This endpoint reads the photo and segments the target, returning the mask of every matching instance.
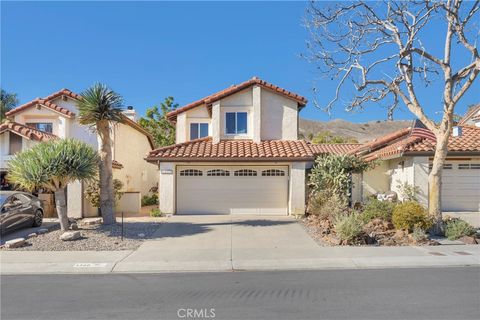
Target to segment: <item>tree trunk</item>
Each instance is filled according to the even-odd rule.
[[[440,139],[437,136],[437,140],[433,162],[431,171],[428,178],[429,188],[429,204],[429,214],[435,219],[435,223],[433,229],[434,234],[439,235],[443,235],[443,228],[441,202],[442,176],[443,166],[445,162],[447,151],[448,137]]]
[[[60,188],[54,192],[55,197],[55,201],[57,213],[59,219],[60,225],[62,231],[67,231],[69,228],[69,222],[67,214],[66,197],[65,192],[65,188]]]
[[[99,138],[99,152],[101,161],[99,167],[100,191],[100,208],[103,220],[103,224],[107,225],[116,223],[114,209],[113,173],[112,166],[112,144],[110,130],[110,125],[108,121],[102,120],[97,123],[97,130]]]

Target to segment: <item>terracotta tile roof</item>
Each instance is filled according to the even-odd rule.
[[[75,116],[75,113],[74,113],[47,100],[45,99],[37,98],[27,103],[17,107],[11,110],[6,113],[6,116],[11,116],[36,105],[40,105],[71,118]]]
[[[0,125],[0,133],[8,131],[17,134],[26,138],[30,140],[38,141],[43,142],[41,141],[46,141],[58,138],[56,135],[42,131],[14,122],[6,121]]]
[[[80,100],[81,98],[82,97],[78,94],[73,92],[68,89],[64,88],[44,98],[44,100],[50,101],[62,96],[70,97],[71,98],[76,100]]]
[[[255,77],[237,85],[230,87],[198,100],[186,105],[171,112],[167,114],[168,119],[175,120],[177,115],[181,113],[201,105],[203,104],[210,105],[214,102],[254,85],[258,85],[264,88],[281,94],[287,97],[296,101],[302,107],[306,105],[308,101],[304,97],[284,89],[260,79]]]
[[[472,117],[471,120],[476,121],[480,121],[480,114],[477,115]]]
[[[62,96],[66,96],[76,100],[81,100],[82,96],[73,92],[68,89],[62,89],[42,99],[41,98],[37,98],[23,105],[17,107],[13,109],[6,113],[6,116],[11,116],[19,112],[29,108],[38,104],[42,105],[57,112],[61,113],[69,117],[74,117],[76,114],[51,102],[53,100],[57,98]],[[146,136],[152,149],[155,147],[154,140],[150,133],[143,128],[139,124],[125,116],[123,123],[135,129],[140,132]]]
[[[353,154],[357,154],[357,155],[365,153],[370,152],[391,143],[410,134],[412,128],[410,127],[401,129],[379,138],[373,140],[364,144],[359,145],[357,148],[353,149],[348,153]]]
[[[151,151],[147,156],[146,161],[156,162],[160,160],[165,161],[225,161],[240,160],[247,161],[251,160],[258,161],[283,161],[287,160],[292,161],[306,161],[313,160],[315,156],[308,143],[302,140],[270,140],[257,143],[250,140],[221,140],[218,144],[213,144],[211,137],[207,137],[175,145],[164,147]]]
[[[421,153],[433,153],[435,148],[435,142],[424,138],[412,136],[406,134],[394,141],[388,142],[372,151],[365,154],[356,153],[363,156],[368,161],[376,159],[387,159],[403,155],[409,155]],[[480,128],[473,126],[461,126],[462,130],[462,135],[455,137],[450,135],[448,146],[448,152],[457,152],[470,153],[468,152],[480,153]]]
[[[459,122],[458,125],[462,125],[466,123],[467,121],[471,119],[472,119],[478,112],[480,116],[480,104],[477,105],[472,107],[467,111],[467,112],[462,118]]]
[[[115,169],[122,169],[124,166],[119,162],[115,160],[113,160],[112,163],[112,168]]]
[[[355,149],[359,147],[362,144],[356,144],[342,143],[340,144],[310,144],[310,147],[312,151],[315,155],[322,154],[338,154],[336,155],[346,154]]]

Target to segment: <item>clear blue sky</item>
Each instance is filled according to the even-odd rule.
[[[126,105],[133,105],[142,115],[147,107],[157,104],[167,96],[173,96],[181,106],[190,102],[256,75],[268,81],[305,96],[312,102],[312,86],[316,77],[314,67],[298,56],[304,52],[307,33],[302,24],[307,2],[246,2],[242,3],[222,2],[1,2],[1,86],[8,91],[18,93],[21,103],[44,96],[65,87],[78,92],[98,81],[105,83],[124,96]],[[347,113],[338,105],[330,117],[359,122],[386,118],[382,108],[373,108],[360,113]],[[464,113],[467,105],[480,102],[480,87],[477,80],[476,87],[460,101],[457,113]],[[309,103],[300,115],[305,118],[327,120],[329,116]],[[318,81],[322,99],[332,98],[335,82],[327,79]],[[396,119],[412,119],[410,113],[404,109],[396,114]],[[441,101],[429,100],[429,113],[433,114]],[[430,40],[435,39],[435,30],[429,30]],[[439,49],[443,41],[438,39]]]

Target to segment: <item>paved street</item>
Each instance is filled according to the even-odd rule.
[[[3,276],[1,284],[1,319],[180,319],[185,318],[189,308],[204,314],[203,318],[213,318],[212,309],[216,319],[450,319],[477,319],[480,312],[479,296],[480,292],[480,268],[453,268],[303,271],[259,272],[144,274]]]

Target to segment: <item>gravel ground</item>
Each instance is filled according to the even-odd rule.
[[[82,235],[80,239],[72,241],[63,241],[59,239],[60,235],[64,233],[57,228],[48,233],[27,239],[27,246],[13,249],[1,249],[4,250],[43,251],[90,251],[133,250],[139,247],[144,240],[148,239],[152,239],[155,232],[162,223],[147,222],[149,223],[139,222],[128,222],[124,224],[124,237],[122,242],[121,237],[121,225],[119,224],[108,226],[99,225],[93,226],[81,226],[79,229]],[[144,238],[138,235],[144,233]]]
[[[300,220],[300,224],[319,246],[335,246],[323,240],[322,241],[322,237],[316,226],[312,224],[309,224],[305,219],[301,219],[303,220]]]

